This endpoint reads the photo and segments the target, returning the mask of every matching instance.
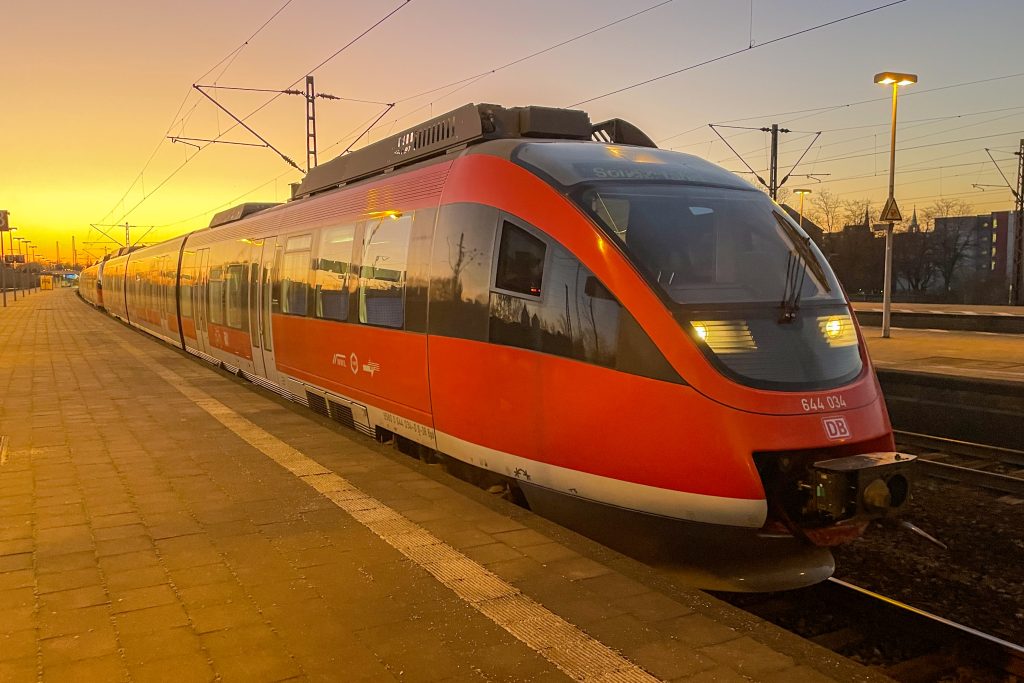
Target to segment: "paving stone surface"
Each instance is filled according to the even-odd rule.
[[[873,680],[874,674],[787,634],[770,632],[765,625],[698,592],[655,585],[639,565],[416,461],[292,406],[147,337],[83,304],[70,290],[33,293],[0,312],[0,436],[10,437],[0,470],[0,681],[268,681],[291,680],[381,681],[552,681],[569,679],[547,656],[493,621],[332,501],[225,427],[175,385],[193,386],[364,491],[651,675],[664,680]]]

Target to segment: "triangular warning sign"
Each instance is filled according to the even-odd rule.
[[[880,222],[899,222],[903,220],[894,198],[890,196],[886,202],[879,218]]]

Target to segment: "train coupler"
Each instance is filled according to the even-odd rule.
[[[815,462],[810,469],[812,494],[809,505],[822,517],[838,520],[858,518],[867,519],[890,516],[899,513],[910,499],[912,463],[917,456],[894,452],[880,452],[854,455]]]

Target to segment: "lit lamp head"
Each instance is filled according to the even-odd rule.
[[[808,195],[812,193],[811,189],[802,188],[798,188],[793,190],[793,193],[799,195]]]
[[[917,83],[919,77],[915,74],[892,72],[882,72],[874,75],[874,83],[884,85],[889,85],[904,86]]]

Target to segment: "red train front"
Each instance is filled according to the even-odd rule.
[[[260,211],[128,256],[129,267],[106,267],[106,274],[135,274],[127,286],[103,282],[107,295],[124,292],[124,307],[107,305],[120,317],[380,438],[394,436],[407,450],[435,452],[476,472],[475,478],[520,489],[534,509],[614,543],[656,545],[714,568],[709,585],[771,587],[817,581],[832,570],[827,546],[858,536],[871,518],[891,514],[908,499],[907,456],[895,455],[886,409],[849,304],[822,254],[798,226],[765,195],[724,170],[692,156],[658,150],[642,133],[620,120],[592,126],[583,111],[469,106],[312,170],[289,204]],[[773,562],[795,559],[805,573],[769,567]],[[765,583],[755,576],[784,572]]]

